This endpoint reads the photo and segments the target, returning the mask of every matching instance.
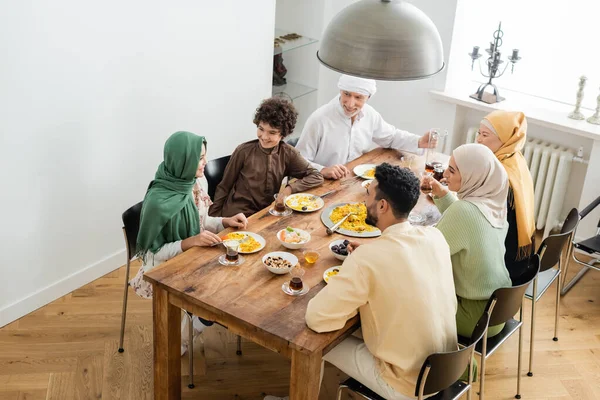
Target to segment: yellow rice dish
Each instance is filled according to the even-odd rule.
[[[298,196],[291,196],[286,199],[287,206],[294,210],[299,211],[313,211],[319,209],[320,205],[317,200],[318,199],[311,200],[314,197],[311,195],[302,195]],[[303,207],[307,207],[304,210]]]
[[[340,221],[343,217],[352,212],[356,213],[356,215],[352,215],[345,220],[339,228],[356,232],[371,232],[377,230],[377,228],[367,224],[365,221],[367,214],[366,206],[362,203],[357,203],[355,204],[348,204],[343,206],[339,206],[333,209],[330,218],[333,223]]]
[[[334,269],[325,273],[325,277],[324,279],[326,283],[328,283],[330,278],[333,276],[337,275],[339,273],[339,269],[335,268],[337,269]]]
[[[226,235],[221,239],[226,240],[236,240],[240,241],[246,238],[248,234],[240,233],[233,232]]]
[[[252,252],[260,248],[261,246],[262,245],[251,236],[248,236],[248,240],[247,240],[243,243],[240,244],[240,252],[247,253]]]
[[[375,178],[375,168],[373,168],[365,172],[363,176],[368,178],[373,179]]]
[[[243,233],[232,232],[223,237],[222,236],[222,240],[234,240],[241,241],[246,239],[242,244],[240,242],[239,251],[243,253],[249,253],[255,251],[261,247],[261,244],[255,239],[251,236]]]

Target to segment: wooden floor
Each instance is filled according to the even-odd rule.
[[[124,354],[117,353],[123,284],[125,268],[120,269],[0,329],[0,400],[152,399],[152,325],[151,301],[142,299],[130,292]],[[522,391],[524,399],[541,400],[600,399],[600,273],[591,270],[561,301],[559,341],[553,343],[555,285],[546,293],[538,305],[534,377],[526,377],[526,369],[529,352],[530,302],[526,301]],[[287,395],[289,380],[289,362],[278,355],[251,343],[243,342],[243,356],[235,355],[235,338],[221,327],[213,326],[202,333],[203,341],[196,342],[196,389],[187,389],[187,356],[182,357],[183,399],[230,400],[261,400],[265,394]],[[518,338],[516,334],[487,361],[486,399],[512,399],[515,393]],[[319,400],[334,399],[338,382],[345,377],[333,367],[327,366]],[[570,276],[579,268],[572,266]],[[132,275],[140,265],[134,264]]]

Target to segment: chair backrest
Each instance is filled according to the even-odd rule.
[[[123,224],[123,228],[125,235],[126,244],[127,248],[127,256],[130,261],[136,254],[138,231],[139,233],[140,219],[143,201],[136,204],[125,211],[122,215]]]
[[[592,211],[600,204],[600,196],[599,196],[591,203],[583,209],[579,215],[580,215],[581,219],[583,219],[585,217]],[[600,221],[599,224],[598,226],[600,226]]]
[[[458,381],[471,361],[474,347],[482,338],[488,326],[489,320],[489,314],[486,310],[475,327],[471,339],[471,343],[469,346],[456,351],[444,353],[435,353],[427,357],[422,366],[417,382],[414,395],[420,398],[446,389]]]
[[[534,254],[530,259],[527,267],[523,274],[519,277],[512,287],[495,289],[486,307],[486,311],[491,311],[489,325],[494,326],[504,323],[514,317],[521,307],[524,295],[529,285],[539,272],[540,259],[538,255]],[[493,303],[493,310],[489,310],[492,308]]]
[[[292,138],[287,140],[286,143],[294,147],[296,146],[299,140],[299,136],[298,138]]]
[[[209,161],[206,165],[204,172],[204,176],[206,177],[208,184],[208,194],[212,200],[213,199],[218,185],[222,181],[225,170],[228,163],[231,157],[230,155]]]
[[[577,208],[573,208],[566,218],[560,233],[550,235],[544,239],[537,252],[540,257],[540,272],[545,271],[555,266],[559,262],[565,243],[567,243],[571,234],[576,228],[580,218]]]

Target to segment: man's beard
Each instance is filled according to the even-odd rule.
[[[378,217],[375,212],[373,212],[371,211],[371,207],[367,207],[367,215],[365,221],[368,224],[376,227],[378,222]]]

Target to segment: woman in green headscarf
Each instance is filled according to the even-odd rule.
[[[142,278],[144,273],[194,246],[209,246],[222,240],[215,234],[227,227],[243,228],[247,227],[247,218],[241,213],[229,218],[212,217],[208,216],[208,209],[212,203],[209,197],[204,191],[198,180],[203,177],[206,160],[206,139],[193,133],[180,131],[171,135],[164,145],[164,160],[159,166],[154,180],[148,189],[142,207],[137,244],[138,254],[144,263],[135,278],[131,280],[130,284],[138,295],[145,298],[152,298],[152,286]],[[199,333],[205,327],[198,318],[194,318],[194,328]],[[182,340],[182,354],[185,347]]]

